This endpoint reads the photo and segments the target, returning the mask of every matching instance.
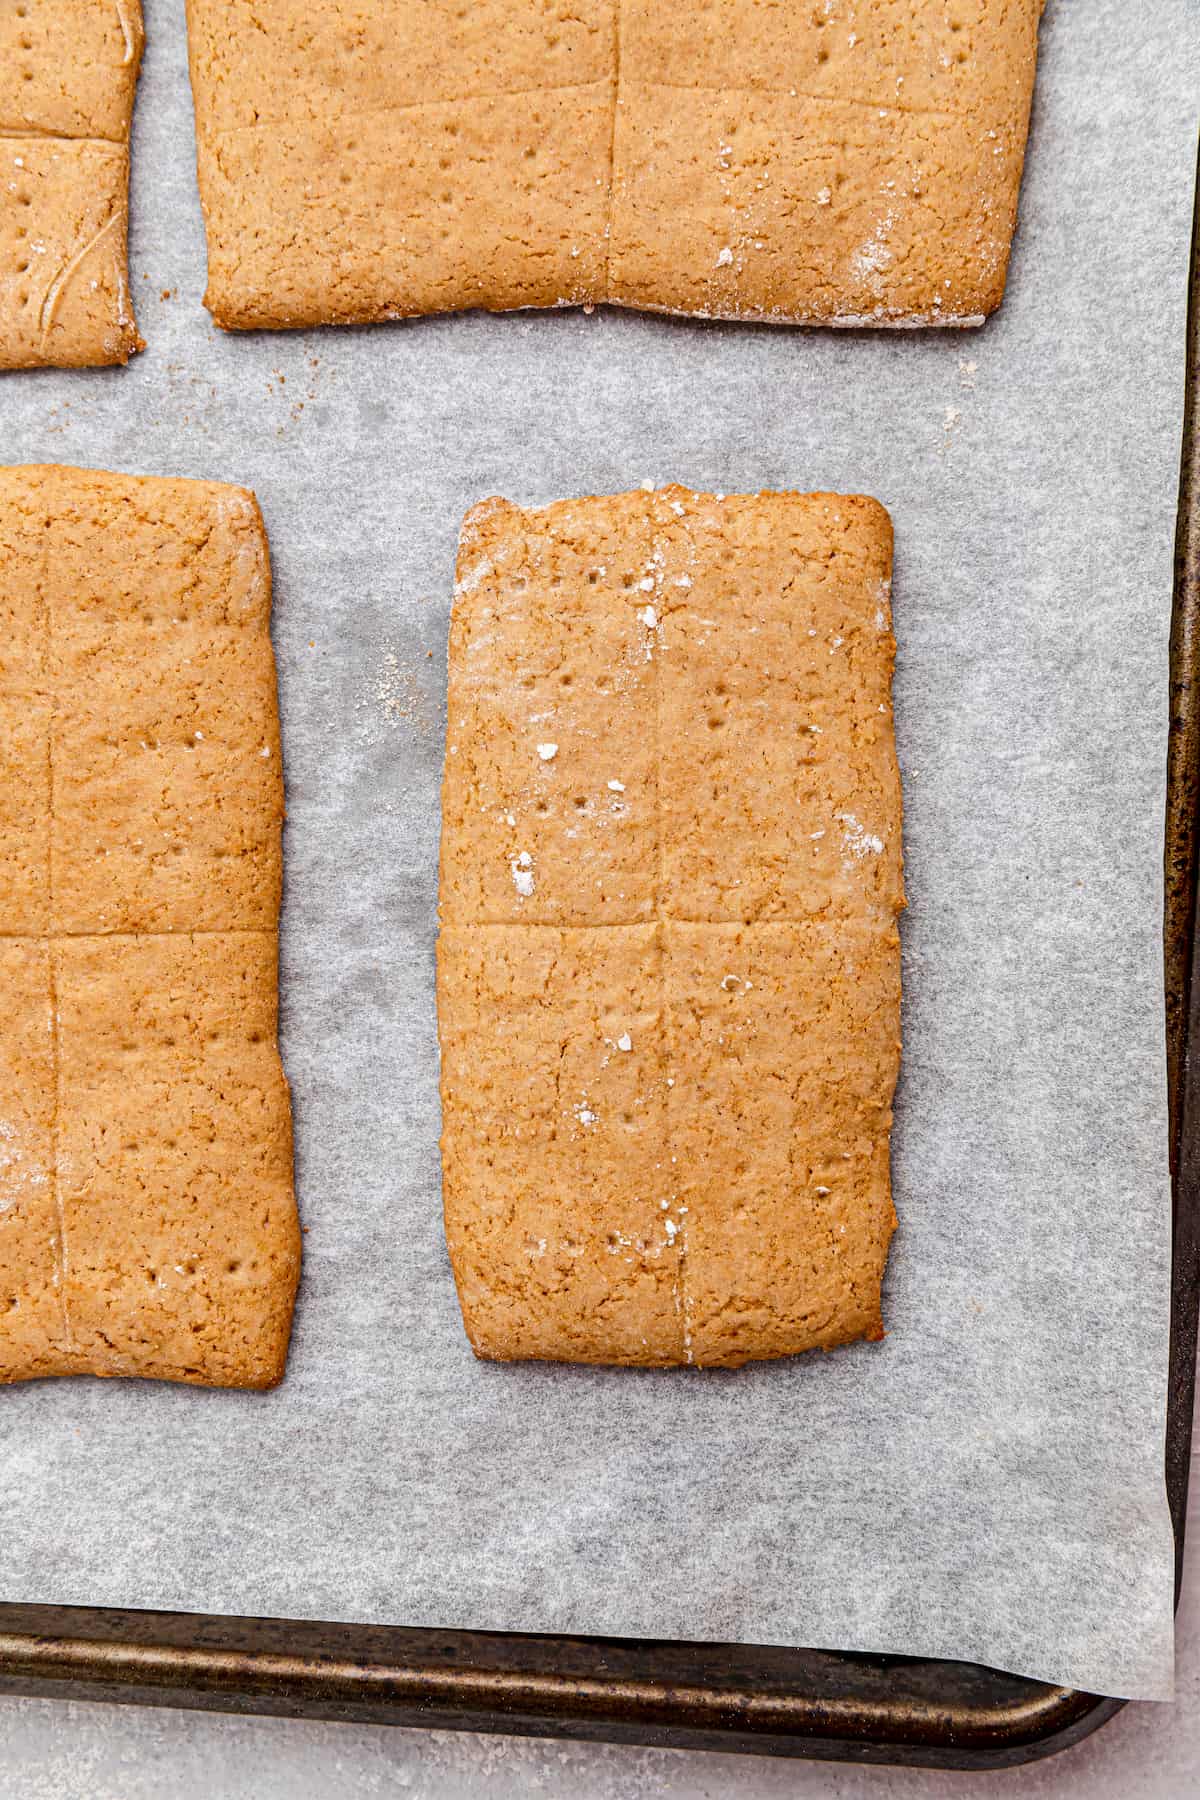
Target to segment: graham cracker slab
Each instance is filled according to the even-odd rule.
[[[208,307],[225,328],[300,326],[461,309],[606,303],[713,317],[838,325],[978,325],[1003,297],[1029,118],[1042,0],[817,0],[582,0],[582,4],[387,0],[255,6],[252,0],[188,0],[190,56],[198,135],[198,170],[209,245]]]
[[[766,0],[690,0],[680,7],[653,0],[621,0],[622,51],[616,120],[608,297],[616,303],[724,318],[855,326],[980,324],[1003,298],[1032,98],[1041,0],[956,0],[946,7],[919,0]]]
[[[233,487],[46,467],[0,470],[0,958],[11,1006],[0,1035],[0,1381],[52,1374],[137,1375],[223,1386],[268,1387],[283,1376],[299,1262],[288,1093],[276,1044],[282,785],[265,532],[253,495]]]
[[[880,1287],[893,1225],[888,1141],[899,1051],[900,788],[891,717],[891,521],[875,500],[819,494],[712,495],[672,486],[525,510],[495,499],[474,509],[463,525],[451,635],[438,950],[446,1230],[467,1332],[479,1356],[622,1363],[728,1365],[881,1335]]]
[[[127,276],[127,228],[130,124],[143,42],[140,0],[0,0],[0,369],[46,366],[68,367],[125,363],[142,345],[134,317]]]
[[[577,0],[571,5],[514,5],[512,0],[438,0],[418,8],[402,0],[275,5],[268,14],[251,0],[188,0],[189,54],[197,121],[197,165],[209,247],[208,305],[218,323],[231,329],[369,320],[477,306],[499,309],[592,300],[603,281],[615,64],[613,0]]]

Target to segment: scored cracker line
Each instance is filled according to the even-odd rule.
[[[121,137],[107,137],[90,133],[74,133],[29,125],[20,129],[0,127],[0,142],[11,141],[21,141],[77,143],[99,147],[122,149],[126,147],[126,139]]]
[[[605,232],[605,275],[600,300],[607,301],[611,290],[611,264],[615,203],[615,149],[620,99],[621,67],[622,61],[621,49],[622,11],[621,0],[616,0],[614,23],[614,61],[612,75],[612,117],[608,155],[607,216]]]
[[[665,972],[665,925],[668,921],[664,906],[665,874],[662,757],[663,742],[662,697],[664,643],[663,618],[658,618],[654,635],[653,678],[653,716],[655,783],[655,855],[654,930],[658,988],[659,1036],[662,1049],[661,1062],[664,1082],[668,1072],[670,1037]],[[686,1282],[686,1228],[676,1214],[675,1269],[673,1281],[673,1299],[685,1362],[693,1361]],[[663,1116],[663,1151],[668,1184],[672,1184],[671,1125],[670,1112],[673,1088],[666,1087]],[[654,500],[648,500],[652,552],[655,545]],[[678,1197],[674,1187],[669,1185],[668,1218]]]
[[[65,1216],[59,1169],[59,1129],[61,1074],[58,979],[55,943],[47,939],[46,946],[51,1014],[52,1073],[54,1090],[52,1112],[51,1147],[57,1229],[56,1258],[56,1285],[58,1289],[63,1324],[64,1348],[69,1353],[75,1349],[71,1327],[67,1291],[68,1259]]]
[[[709,916],[695,917],[661,911],[638,920],[618,921],[598,921],[588,924],[577,924],[510,918],[474,920],[460,927],[450,926],[444,929],[478,930],[510,930],[514,928],[532,932],[590,933],[600,931],[629,932],[643,930],[659,922],[686,925],[703,925],[714,929],[745,930],[784,928],[843,929],[846,921],[826,916],[822,911],[799,917],[772,915],[768,917],[715,919]],[[877,919],[867,919],[866,926],[877,924],[887,929],[891,916],[880,912]],[[157,935],[153,933],[117,933],[112,935]],[[19,937],[26,934],[0,934],[0,938],[6,935]],[[83,933],[75,935],[105,935],[109,934]]]
[[[428,111],[441,107],[459,106],[469,103],[540,97],[606,86],[610,76],[604,75],[581,81],[535,85],[527,88],[515,88],[388,103],[370,107],[348,107],[345,117],[356,120],[386,118],[390,116]],[[259,117],[241,124],[212,127],[208,133],[214,140],[283,127],[294,124],[294,118],[283,115],[276,117]],[[337,123],[343,122],[340,114]]]
[[[896,112],[919,118],[940,118],[969,119],[971,114],[955,108],[933,108],[898,102],[894,100],[872,100],[830,92],[820,93],[791,87],[783,88],[764,85],[727,83],[714,84],[669,82],[656,79],[644,84],[648,87],[669,92],[757,95],[773,98],[792,98],[813,103],[854,107],[875,113]]]
[[[184,927],[160,930],[143,930],[137,929],[105,931],[88,930],[80,931],[61,931],[42,933],[0,932],[0,941],[56,943],[66,941],[94,938],[110,939],[125,938],[134,940],[199,936],[274,935],[270,928],[262,927],[232,926],[213,928],[198,928]]]
[[[55,946],[49,931],[41,936],[47,958],[51,1036],[52,1100],[50,1149],[57,1232],[55,1247],[55,1273],[63,1324],[64,1350],[74,1351],[67,1295],[68,1260],[65,1218],[59,1167],[59,1130],[61,1071],[58,977]],[[46,758],[47,763],[46,920],[48,925],[53,918],[54,901],[55,727],[58,714],[58,698],[56,686],[48,694]],[[44,665],[47,677],[51,666],[53,627],[50,599],[49,547],[44,542],[42,557],[42,595],[44,614]]]

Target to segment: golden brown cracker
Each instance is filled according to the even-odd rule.
[[[275,1041],[282,790],[265,531],[252,494],[218,484],[138,478],[54,467],[0,470],[0,542],[11,651],[0,672],[0,943],[12,1007],[0,1033],[0,1380],[69,1373],[129,1374],[229,1386],[266,1387],[282,1377],[299,1265],[288,1093]]]
[[[586,0],[568,7],[444,0],[416,9],[405,0],[256,7],[248,0],[188,0],[190,60],[198,130],[198,171],[210,251],[207,302],[219,324],[232,328],[295,326],[452,310],[602,303],[724,318],[845,325],[976,324],[1001,301],[1015,219],[1035,71],[1040,0],[961,0],[936,8],[917,0],[694,0]]]
[[[128,285],[127,240],[130,124],[143,42],[140,0],[8,0],[0,10],[0,369],[122,364],[141,346]]]
[[[881,1334],[880,1289],[893,1224],[888,1145],[899,1050],[900,787],[891,719],[891,520],[874,500],[825,494],[710,495],[673,487],[523,510],[501,500],[475,507],[463,527],[451,638],[438,961],[446,1229],[467,1330],[478,1355],[647,1364],[733,1364]]]

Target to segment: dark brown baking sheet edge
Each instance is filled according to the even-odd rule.
[[[587,1739],[850,1761],[972,1769],[1008,1767],[1067,1748],[1113,1716],[1123,1702],[958,1662],[765,1647],[479,1633],[0,1602],[0,1693]],[[1173,1187],[1173,1276],[1166,1477],[1176,1539],[1176,1592],[1182,1572],[1200,1295],[1200,974],[1196,926],[1200,788],[1200,181],[1192,243],[1187,372],[1172,634],[1164,938]]]

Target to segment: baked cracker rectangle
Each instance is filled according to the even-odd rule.
[[[509,0],[437,0],[417,8],[402,0],[274,6],[268,15],[250,0],[188,0],[189,60],[196,106],[198,174],[210,253],[206,302],[218,323],[233,329],[386,318],[475,306],[496,309],[591,301],[603,283],[615,74],[615,0],[581,0],[567,8],[515,5]]]
[[[282,784],[265,531],[253,496],[239,488],[48,467],[0,470],[0,608],[11,628],[0,673],[0,951],[8,1009],[0,1028],[0,1381],[54,1374],[136,1375],[222,1386],[269,1387],[283,1376],[299,1262],[288,1092],[276,1043]]]
[[[130,126],[143,40],[140,0],[6,0],[0,11],[0,369],[119,364],[141,347],[128,285],[127,238]]]
[[[894,1222],[889,1173],[890,1108],[899,1061],[901,800],[891,715],[891,521],[874,500],[823,494],[710,495],[672,486],[525,510],[495,499],[474,509],[463,526],[451,631],[438,946],[446,1232],[467,1330],[477,1355],[635,1364],[731,1365],[881,1335],[880,1288]]]
[[[819,5],[700,0],[666,7],[661,0],[621,0],[622,51],[615,134],[608,298],[615,303],[723,318],[849,326],[977,325],[1000,304],[1005,286],[1033,92],[1041,0],[957,0],[949,7],[912,0],[835,0]]]
[[[733,319],[863,326],[978,324],[1003,298],[1035,73],[1041,0],[957,0],[953,7],[908,0],[682,0],[586,0],[566,8],[493,0],[468,8],[456,0],[284,3],[265,13],[250,0],[188,0],[190,60],[198,133],[198,172],[210,252],[207,305],[225,328],[298,326],[481,307],[493,310],[598,303]]]

